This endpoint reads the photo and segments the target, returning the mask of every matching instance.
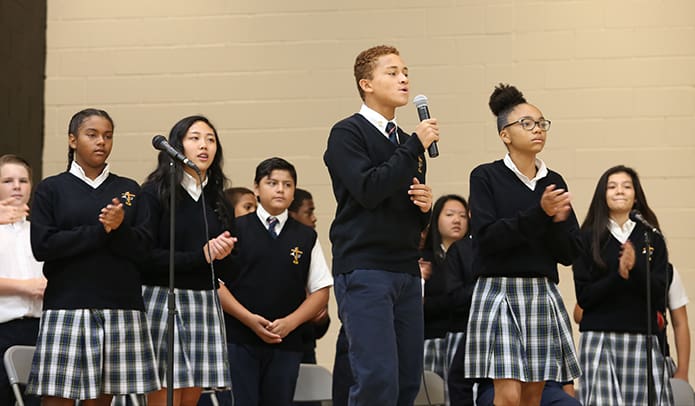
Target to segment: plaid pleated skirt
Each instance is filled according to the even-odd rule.
[[[464,336],[464,332],[447,332],[444,338],[425,339],[424,344],[424,369],[431,371],[436,373],[446,380],[448,376],[448,372],[457,349]]]
[[[209,388],[231,388],[231,379],[227,351],[224,322],[216,291],[212,290],[197,290],[175,289],[177,311],[174,326],[174,388],[200,387]],[[157,360],[159,375],[162,385],[166,387],[167,355],[167,288],[156,286],[143,286],[143,295]]]
[[[430,339],[425,339],[424,344],[424,369],[436,373],[444,379],[444,373],[446,362],[445,363],[446,351],[446,338],[434,338]]]
[[[639,406],[648,404],[647,379],[646,335],[638,334],[587,331],[580,334],[579,355],[584,374],[579,380],[578,398],[587,406]],[[670,378],[666,360],[660,352],[657,337],[652,335],[652,371],[656,404],[662,406],[673,405],[674,401],[669,379]]]
[[[552,380],[563,382],[577,378],[581,373],[573,342],[571,326],[565,307],[556,285],[545,278],[526,278],[491,277],[478,279],[475,287],[465,342],[465,373],[468,378],[514,379],[524,382],[534,382]]]
[[[71,399],[93,399],[105,394],[147,393],[161,388],[145,313],[135,310],[101,309],[79,309],[75,310],[47,310],[43,312],[27,390],[28,394],[53,396]]]

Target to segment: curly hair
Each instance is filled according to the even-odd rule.
[[[377,45],[361,52],[356,58],[354,66],[354,74],[358,91],[362,100],[364,100],[365,96],[364,92],[360,86],[360,80],[365,79],[372,79],[372,74],[377,64],[378,57],[391,54],[400,55],[398,49],[392,46],[384,45]]]

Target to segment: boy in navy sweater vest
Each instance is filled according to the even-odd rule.
[[[287,209],[293,200],[297,174],[293,165],[281,158],[269,158],[258,165],[254,182],[254,190],[259,202],[256,212],[239,217],[235,221],[237,236],[237,265],[235,270],[223,276],[224,285],[220,289],[220,299],[225,312],[230,363],[235,404],[239,406],[272,405],[288,405],[292,403],[300,363],[303,354],[302,325],[313,318],[326,306],[333,281],[314,230],[289,217]]]
[[[423,321],[418,244],[421,231],[427,223],[432,203],[432,191],[425,183],[426,164],[423,152],[431,143],[439,139],[437,121],[432,119],[421,121],[412,137],[399,129],[395,122],[395,109],[408,104],[409,94],[408,70],[395,47],[377,46],[361,52],[356,58],[354,71],[357,87],[364,103],[360,112],[336,123],[331,130],[324,159],[329,171],[337,204],[336,215],[330,230],[333,254],[333,271],[336,276],[335,289],[339,315],[349,343],[349,357],[354,378],[349,397],[349,405],[412,405],[419,388],[423,361]]]

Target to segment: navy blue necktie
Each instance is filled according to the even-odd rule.
[[[270,235],[275,240],[278,236],[277,232],[276,232],[275,228],[279,222],[278,218],[273,216],[269,216],[267,219],[268,225],[268,231]]]
[[[386,126],[385,130],[388,135],[389,139],[394,145],[398,145],[399,143],[397,135],[397,128],[395,124],[393,122],[389,121]]]

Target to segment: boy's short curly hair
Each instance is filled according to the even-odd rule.
[[[378,58],[382,56],[391,54],[400,55],[398,49],[392,46],[384,45],[377,45],[361,52],[356,58],[354,66],[354,74],[358,91],[362,100],[366,99],[364,93],[359,83],[361,79],[372,79],[372,74],[376,65]]]

